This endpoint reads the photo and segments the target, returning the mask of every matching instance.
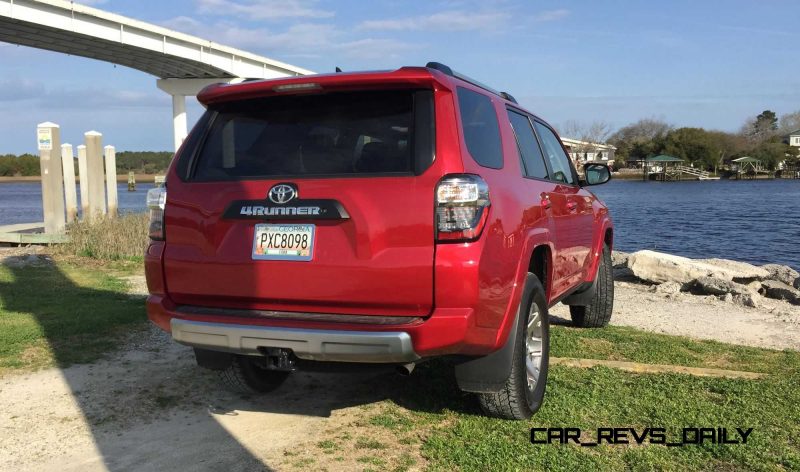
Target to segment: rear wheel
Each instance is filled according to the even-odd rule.
[[[605,245],[598,269],[595,294],[590,305],[586,306],[570,306],[570,313],[574,326],[580,327],[593,328],[606,326],[609,322],[613,311],[614,289],[613,269],[611,257],[611,249]]]
[[[514,348],[511,371],[503,388],[499,392],[479,393],[479,401],[484,412],[488,415],[500,418],[520,420],[530,418],[541,406],[545,391],[549,362],[549,321],[544,289],[536,276],[529,273],[519,312],[524,318],[513,335],[517,336]]]
[[[291,372],[285,371],[271,370],[266,368],[266,364],[259,357],[243,356],[235,356],[233,360],[227,368],[218,372],[220,378],[222,382],[228,389],[239,393],[252,394],[265,393],[273,390],[280,386],[288,377]]]

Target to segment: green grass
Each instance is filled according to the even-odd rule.
[[[585,369],[556,366],[551,368],[544,406],[532,420],[515,422],[482,417],[474,398],[457,391],[449,364],[437,361],[421,365],[402,387],[402,391],[383,411],[370,418],[370,424],[383,427],[394,434],[398,444],[403,444],[409,430],[426,431],[421,448],[431,470],[592,470],[598,468],[617,470],[800,470],[800,353],[742,347],[713,342],[704,342],[613,327],[599,330],[582,330],[556,326],[552,331],[552,355],[734,369],[769,373],[763,381],[695,377],[681,374],[634,374],[606,368]],[[579,427],[593,435],[598,427],[665,427],[673,438],[684,427],[754,427],[747,445],[708,445],[671,448],[659,445],[625,445],[584,448],[574,445],[532,445],[529,441],[530,427]]]
[[[107,260],[130,260],[141,261],[148,243],[148,237],[149,215],[145,213],[133,213],[114,218],[102,218],[95,221],[80,221],[70,224],[67,229],[69,237],[68,242],[59,246],[58,250],[63,254]]]
[[[142,323],[146,318],[142,300],[128,297],[125,283],[107,273],[110,269],[76,259],[70,261],[60,260],[53,265],[14,267],[0,265],[0,372],[12,370],[28,370],[53,365],[64,367],[74,363],[90,362],[117,346],[118,336]],[[131,272],[131,268],[120,262],[110,270],[122,273]]]

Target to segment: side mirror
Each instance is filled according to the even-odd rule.
[[[592,163],[588,163],[583,166],[584,174],[584,179],[581,180],[581,186],[588,186],[603,184],[611,180],[611,172],[609,168],[606,164]]]

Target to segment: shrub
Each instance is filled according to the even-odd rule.
[[[141,259],[148,244],[148,232],[149,216],[145,213],[135,213],[121,216],[117,218],[103,218],[92,222],[82,221],[70,224],[67,229],[69,241],[60,246],[60,251],[67,254],[108,260],[131,259]]]

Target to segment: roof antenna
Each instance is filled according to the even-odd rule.
[[[341,68],[337,66],[335,69],[336,74],[337,73],[341,73],[342,71],[342,69]]]

